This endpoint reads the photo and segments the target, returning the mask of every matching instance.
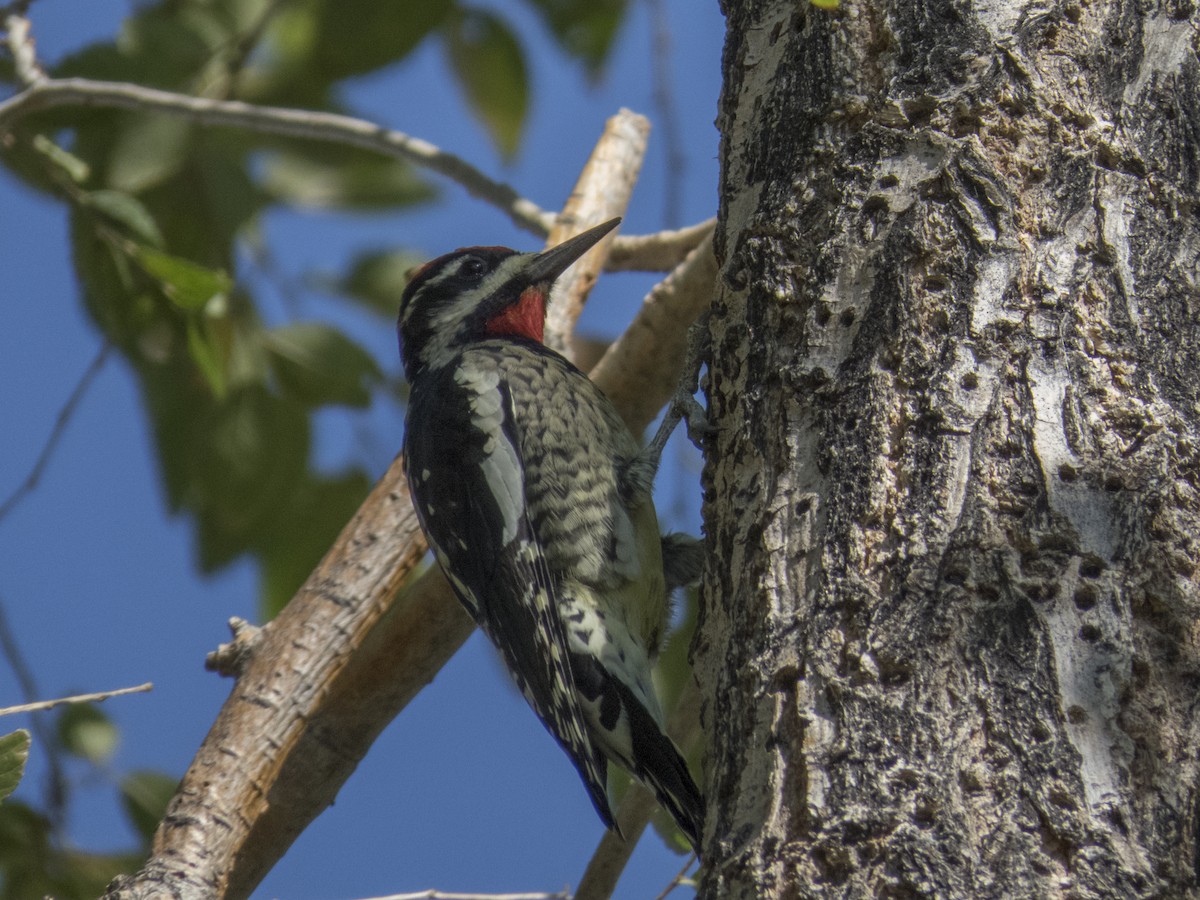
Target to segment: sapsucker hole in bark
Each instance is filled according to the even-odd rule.
[[[1073,600],[1075,605],[1078,609],[1086,611],[1092,609],[1096,604],[1098,597],[1098,592],[1092,585],[1080,585],[1074,593]]]

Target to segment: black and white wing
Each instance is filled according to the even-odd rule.
[[[616,828],[606,789],[606,759],[589,738],[575,691],[567,640],[558,609],[557,587],[529,517],[516,417],[508,388],[493,368],[462,365],[428,375],[441,383],[423,385],[411,395],[405,442],[408,479],[422,527],[457,596],[498,649],[528,703],[571,758],[584,781],[597,812],[608,827]]]

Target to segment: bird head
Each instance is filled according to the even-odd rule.
[[[402,295],[397,325],[401,356],[410,382],[417,373],[446,364],[464,345],[490,337],[504,337],[542,342],[546,305],[553,282],[572,264],[619,224],[619,218],[604,222],[544,251],[524,254],[505,247],[472,247],[459,249],[428,262],[415,271]]]

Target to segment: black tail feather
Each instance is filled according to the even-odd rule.
[[[660,804],[672,817],[699,857],[703,829],[704,801],[701,791],[694,780],[682,755],[670,737],[666,735],[655,720],[629,691],[625,708],[630,717],[635,767],[632,773],[651,789]]]
[[[607,747],[607,752],[653,792],[660,804],[671,815],[698,855],[703,831],[704,801],[681,753],[656,720],[629,687],[602,667],[594,658],[572,653],[571,666],[576,689],[589,707],[594,707],[599,720],[592,722],[591,744],[596,748]],[[619,832],[608,804],[604,786],[589,779],[586,767],[575,760],[597,811],[608,827]],[[621,717],[625,718],[631,745],[619,748],[605,735],[619,729]]]

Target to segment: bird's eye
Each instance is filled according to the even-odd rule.
[[[477,277],[483,274],[486,269],[486,265],[484,261],[478,257],[473,256],[469,256],[464,259],[460,268],[460,274],[471,277]]]

